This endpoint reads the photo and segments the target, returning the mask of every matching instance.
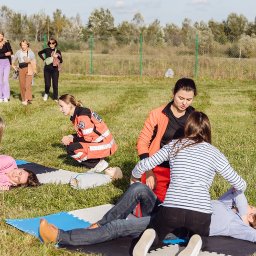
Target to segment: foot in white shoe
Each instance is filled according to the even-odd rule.
[[[45,101],[49,100],[48,99],[48,94],[44,94],[43,99]]]
[[[106,169],[109,165],[108,162],[103,159],[95,166],[95,167],[90,169],[88,172],[89,173],[94,173],[92,172],[100,173]]]
[[[202,240],[200,236],[196,234],[195,233],[190,239],[188,244],[186,248],[177,255],[180,256],[198,256],[200,252],[202,245]]]
[[[4,97],[3,102],[8,103],[8,99],[6,97],[5,99]]]
[[[156,235],[155,230],[153,229],[147,229],[143,234],[140,239],[135,246],[133,250],[133,256],[146,256],[148,252],[148,251],[153,243],[155,239]]]
[[[24,105],[28,105],[28,103],[25,99],[25,101],[20,102]]]

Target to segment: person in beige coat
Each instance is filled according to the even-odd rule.
[[[33,76],[36,72],[36,62],[35,55],[31,49],[29,47],[29,43],[27,40],[23,39],[20,43],[20,45],[21,49],[16,52],[13,59],[13,67],[16,71],[18,67],[19,69],[19,79],[21,96],[22,104],[26,105],[32,101],[32,82]],[[17,59],[19,64],[17,68],[14,64]]]

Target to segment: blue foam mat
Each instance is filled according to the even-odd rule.
[[[15,160],[17,165],[21,165],[29,163],[30,162],[28,162],[24,160],[16,159],[18,160]]]
[[[60,212],[58,213],[34,218],[18,219],[6,219],[6,223],[22,231],[30,234],[38,238],[39,238],[39,229],[40,219],[44,218],[45,219],[50,223],[65,231],[72,230],[72,229],[85,228],[92,224],[84,220],[78,218],[66,212]]]

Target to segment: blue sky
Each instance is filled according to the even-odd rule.
[[[249,21],[254,21],[256,14],[256,0],[174,0],[104,0],[7,0],[0,0],[0,5],[5,5],[14,10],[28,15],[42,10],[46,13],[51,15],[56,8],[61,9],[63,13],[69,17],[74,16],[79,13],[84,23],[86,23],[90,14],[95,8],[109,8],[115,19],[115,24],[118,24],[124,20],[132,21],[131,20],[136,12],[140,12],[143,16],[146,24],[150,23],[156,19],[159,19],[162,25],[169,23],[174,23],[180,26],[184,18],[190,18],[193,22],[198,21],[206,21],[213,19],[217,21],[221,21],[227,18],[228,14],[232,12],[246,16]]]

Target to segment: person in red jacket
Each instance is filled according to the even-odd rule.
[[[100,172],[108,167],[108,163],[103,159],[115,153],[117,146],[107,126],[103,121],[101,117],[95,112],[85,107],[70,94],[66,94],[59,97],[58,103],[60,107],[60,111],[65,115],[69,115],[72,122],[76,131],[76,134],[64,136],[62,139],[62,143],[67,147],[67,153],[74,159],[85,166],[87,168],[91,169],[91,171]]]
[[[167,104],[153,110],[150,113],[144,124],[144,126],[139,136],[137,143],[137,152],[141,160],[152,155],[165,145],[169,143],[172,139],[177,139],[184,136],[184,125],[190,113],[194,111],[194,109],[191,105],[197,93],[195,82],[189,78],[181,78],[176,83],[174,87],[172,100]],[[141,181],[150,187],[161,201],[163,201],[170,181],[170,168],[168,162],[164,162],[164,163],[143,175]]]

